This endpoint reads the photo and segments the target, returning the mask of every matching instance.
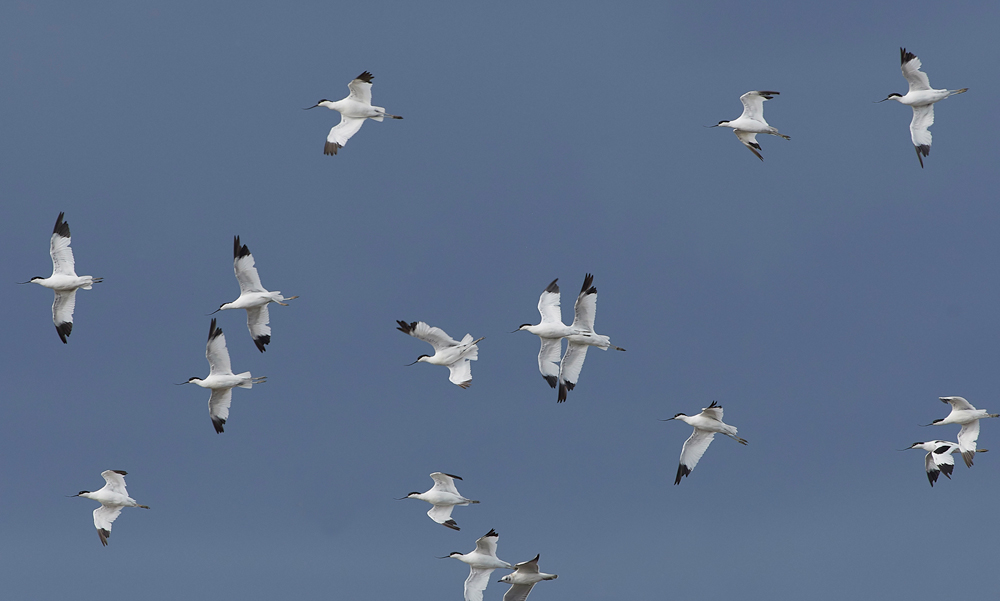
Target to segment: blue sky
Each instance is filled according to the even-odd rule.
[[[541,554],[540,568],[561,578],[538,585],[531,599],[833,599],[995,595],[1000,527],[990,513],[1000,490],[1000,459],[990,452],[931,489],[924,476],[922,451],[896,452],[917,440],[954,439],[958,428],[919,428],[948,412],[936,397],[955,394],[996,413],[1000,227],[995,121],[997,4],[915,2],[905,5],[858,3],[365,3],[363,13],[338,3],[9,3],[0,9],[0,106],[3,110],[0,293],[7,315],[1,385],[0,455],[6,484],[0,530],[4,598],[104,599],[108,589],[135,599],[461,599],[466,566],[434,557],[467,550],[491,527],[500,532],[499,557],[513,563]],[[267,384],[236,392],[225,434],[216,435],[207,414],[207,390],[172,384],[208,373],[203,348],[211,310],[239,295],[230,252],[237,233],[253,252],[265,287],[301,298],[271,311],[272,343],[264,355],[254,348],[241,311],[219,313],[235,369],[268,376]],[[597,328],[627,353],[590,352],[577,388],[562,406],[536,371],[537,337],[511,329],[537,318],[537,295],[557,276],[564,292],[564,320],[587,271],[599,289]],[[71,224],[78,272],[106,278],[78,296],[73,334],[63,346],[50,322],[51,291],[13,283],[49,273],[48,236],[60,210]],[[971,89],[937,106],[933,148],[921,171],[908,137],[909,108],[875,101],[906,89],[898,67],[900,45],[919,55],[934,87]],[[485,336],[468,391],[449,384],[444,368],[406,364],[430,348],[394,330],[396,319],[427,321],[453,335]],[[348,81],[366,69],[374,73],[373,101],[405,120],[367,123],[336,158],[322,155],[323,140],[339,114],[301,108],[346,95]],[[715,400],[750,445],[719,438],[681,486],[672,484],[687,425],[656,420],[696,411]],[[92,529],[93,502],[64,496],[101,486],[103,469],[125,469],[131,495],[152,510],[125,509],[104,549]],[[739,96],[751,89],[779,90],[764,113],[791,141],[761,136],[762,164],[726,130],[702,128],[740,114]],[[462,475],[461,492],[483,503],[454,511],[459,533],[430,522],[425,503],[392,499],[430,487],[433,470]],[[986,422],[979,445],[1000,454],[1000,423]],[[493,582],[484,599],[499,600],[508,586]]]

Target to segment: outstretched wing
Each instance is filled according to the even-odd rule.
[[[958,435],[958,445],[967,467],[971,467],[976,453],[977,445],[977,441],[980,430],[979,420],[975,420],[967,424],[963,425]]]
[[[929,83],[928,76],[920,70],[921,62],[914,54],[906,51],[905,48],[900,48],[901,58],[901,67],[902,73],[908,82],[910,92],[917,91],[924,91],[932,89]]]
[[[593,276],[588,273],[585,277],[584,283],[579,294],[574,307],[575,316],[572,327],[593,332],[596,315],[597,291],[596,287],[592,286]]]
[[[224,429],[224,425],[228,419],[232,396],[232,388],[225,389],[213,389],[208,405],[213,425],[217,433],[223,433]]]
[[[756,133],[739,130],[734,130],[735,134],[742,143],[756,156],[763,161],[763,158],[760,152],[760,147],[756,140]]]
[[[234,236],[234,271],[239,283],[241,291],[241,295],[254,292],[265,292],[256,269],[254,259],[248,248],[245,244],[241,246],[239,236]]]
[[[489,582],[489,578],[494,569],[486,569],[471,567],[469,575],[465,583],[464,591],[465,601],[482,601],[483,597],[483,592]]]
[[[745,109],[740,118],[749,118],[760,122],[766,124],[763,115],[763,102],[780,93],[772,91],[750,91],[739,97]]]
[[[511,587],[503,597],[503,601],[524,601],[527,597],[534,585],[532,584],[512,584]]]
[[[67,338],[71,333],[73,325],[73,315],[75,308],[75,298],[77,289],[66,291],[54,290],[54,301],[52,307],[53,321],[62,342],[67,343]]]
[[[714,433],[709,431],[701,430],[695,428],[692,434],[685,442],[682,448],[679,465],[675,481],[675,485],[680,483],[682,477],[688,476],[695,467],[711,443],[714,437]]]
[[[336,155],[339,148],[343,147],[347,142],[360,129],[366,118],[358,118],[341,115],[341,119],[340,123],[332,128],[328,135],[323,154]]]
[[[256,346],[260,352],[265,352],[265,345],[270,344],[270,334],[268,306],[266,304],[261,306],[247,308],[247,325]]]
[[[126,496],[127,494],[126,485],[124,479],[126,472],[119,470],[106,470],[101,473],[107,484],[106,483],[106,488],[112,492]]]
[[[910,126],[911,138],[913,145],[918,149],[918,157],[922,151],[924,157],[928,155],[932,141],[932,135],[928,128],[934,123],[934,104],[919,106],[913,106],[913,116]]]
[[[210,375],[223,374],[232,374],[231,367],[230,358],[226,344],[225,336],[220,328],[216,327],[216,320],[212,319],[210,327],[210,332],[206,348],[206,357],[210,365]]]
[[[358,102],[371,105],[371,92],[373,75],[369,72],[365,71],[348,84],[350,91],[349,98]]]
[[[107,546],[107,540],[110,535],[112,524],[121,513],[122,506],[108,506],[103,504],[98,508],[93,511],[94,523],[99,535],[102,545]]]
[[[427,514],[432,520],[439,524],[445,525],[451,528],[458,530],[457,523],[451,519],[451,516],[454,505],[433,505]]]
[[[538,357],[538,361],[539,371],[552,388],[556,387],[560,370],[559,362],[562,348],[561,339],[541,338],[541,345]]]
[[[75,271],[75,263],[73,253],[70,247],[71,240],[71,236],[68,222],[63,221],[64,213],[61,211],[57,218],[50,241],[50,254],[53,265],[53,275],[63,275],[76,276]]]
[[[560,387],[559,396],[559,402],[565,401],[565,391],[570,391],[574,389],[583,366],[589,345],[581,344],[570,341],[567,345],[567,348],[560,365],[559,380]]]
[[[457,479],[461,480],[460,477],[440,472],[435,472],[429,475],[433,479],[434,483],[432,490],[451,493],[460,496],[455,485],[454,480]]]
[[[464,389],[470,387],[472,382],[471,363],[468,358],[462,358],[457,361],[447,366],[450,372],[449,376],[449,380],[453,383]]]
[[[432,345],[436,352],[458,345],[460,343],[454,340],[440,328],[430,326],[424,322],[413,322],[409,323],[397,320],[399,325],[398,330],[424,341]]]
[[[550,283],[540,296],[538,306],[542,324],[555,323],[562,323],[560,301],[560,291],[557,284],[558,278]]]

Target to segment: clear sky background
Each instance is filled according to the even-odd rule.
[[[918,428],[947,413],[941,395],[962,395],[978,407],[999,412],[1000,205],[996,110],[999,6],[996,2],[694,2],[674,3],[249,2],[5,3],[0,10],[0,298],[6,317],[0,378],[1,574],[5,599],[337,599],[461,599],[467,566],[438,556],[467,551],[492,527],[500,533],[499,557],[513,563],[541,554],[541,569],[561,577],[537,586],[531,599],[813,600],[996,597],[1000,551],[1000,419],[984,422],[976,465],[928,487],[921,451],[897,452],[915,441],[956,438],[958,427]],[[263,355],[254,348],[241,310],[218,313],[235,369],[269,377],[265,385],[235,392],[225,434],[215,434],[207,412],[208,390],[172,384],[209,373],[204,351],[210,311],[239,295],[232,269],[232,236],[238,234],[253,252],[265,287],[300,299],[271,309],[272,343]],[[587,271],[600,291],[596,327],[627,353],[590,351],[577,388],[562,405],[537,372],[538,337],[511,329],[537,319],[537,295],[558,276],[566,322]],[[48,238],[60,210],[71,224],[78,273],[105,277],[105,282],[79,294],[70,344],[61,344],[50,320],[51,290],[14,283],[50,273]],[[933,148],[921,171],[909,139],[910,108],[876,101],[907,88],[899,68],[900,45],[918,54],[934,88],[970,89],[937,105]],[[431,348],[394,330],[396,319],[425,321],[453,335],[485,336],[468,391],[451,385],[441,366],[403,366]],[[404,121],[368,122],[335,158],[322,155],[324,139],[339,114],[302,108],[347,95],[347,83],[365,69],[374,73],[373,99]],[[656,420],[698,411],[715,400],[749,446],[719,436],[690,477],[673,486],[679,453],[691,427]],[[104,469],[127,469],[130,494],[152,510],[125,509],[104,549],[93,529],[93,502],[64,496],[101,487]],[[780,91],[764,113],[791,141],[761,135],[762,164],[728,130],[703,127],[741,114],[740,95],[752,89]],[[424,502],[393,499],[430,486],[433,470],[461,475],[460,492],[483,503],[455,510],[460,533],[431,522]],[[484,599],[499,601],[508,586],[492,582]]]

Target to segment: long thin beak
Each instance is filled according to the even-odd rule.
[[[706,128],[717,127],[719,126],[719,124],[715,124],[715,125],[706,126],[702,126]]]
[[[410,497],[405,497],[401,498],[395,498],[395,500],[405,500],[409,498]]]
[[[671,421],[675,419],[676,418],[670,418],[665,420],[663,419],[658,419],[658,421]]]
[[[221,306],[219,309],[217,309],[211,313],[205,315],[208,316],[213,315],[221,310]]]
[[[411,366],[420,361],[419,360],[419,359],[409,364],[403,365],[406,366]]]
[[[450,556],[445,556],[441,557],[437,557],[435,558],[443,559],[450,558]]]
[[[518,329],[511,332],[509,333],[515,333],[521,330],[519,329],[521,328]]]
[[[934,425],[932,422],[931,424],[918,425],[921,427],[926,427]]]
[[[873,101],[873,103],[880,103],[885,101],[889,99],[888,97],[884,99],[879,101]]]
[[[175,385],[183,385],[188,383],[190,382],[184,382],[180,383],[175,383]]]
[[[23,282],[17,282],[17,284],[24,284],[31,283],[30,279],[29,281]]]
[[[319,104],[313,106],[302,109],[304,110],[309,110],[313,108],[315,108],[319,106]]]

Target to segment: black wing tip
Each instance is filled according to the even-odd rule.
[[[556,278],[545,288],[544,292],[555,293],[559,293],[559,288],[557,284],[558,278]]]
[[[687,477],[691,472],[689,468],[683,464],[679,464],[674,484],[678,485],[683,477]]]
[[[466,389],[470,387],[472,383],[471,379],[467,380],[463,382],[455,384],[463,389]]]
[[[722,407],[718,405],[717,401],[712,401],[710,405],[706,408],[720,408]]]
[[[122,470],[110,470],[113,472],[119,474],[123,476],[128,475],[126,471]]]
[[[398,325],[397,329],[407,334],[412,334],[418,323],[419,322],[407,322],[400,320],[396,320]]]
[[[60,212],[58,216],[53,229],[53,233],[68,238],[70,237],[70,231],[68,222],[64,221],[64,212]]]
[[[258,349],[262,353],[266,351],[265,345],[269,344],[271,340],[271,335],[264,335],[254,338],[253,340],[255,344]]]
[[[911,52],[909,52],[903,47],[900,48],[901,66],[904,65],[911,60],[917,58],[916,55]]]
[[[931,487],[933,488],[934,485],[937,480],[940,472],[936,470],[934,471],[927,472],[927,476]]]
[[[324,155],[328,155],[330,156],[337,155],[338,149],[343,146],[335,142],[331,142],[327,141],[324,147]]]
[[[366,83],[371,83],[373,78],[373,74],[366,70],[355,78],[362,81]]]
[[[217,327],[217,322],[216,318],[212,318],[210,325],[210,330],[208,338],[209,341],[223,333],[220,327]]]
[[[455,475],[446,473],[442,473],[445,475],[454,479],[461,480],[463,480],[464,479],[459,476]]]
[[[564,383],[560,381],[559,385],[557,403],[561,403],[566,401],[567,397],[567,389]]]
[[[548,384],[549,384],[551,388],[556,388],[558,383],[558,378],[555,376],[550,376],[552,375],[548,376],[543,376],[543,377]]]
[[[219,418],[213,416],[212,421],[215,431],[220,434],[224,432],[224,425],[227,421],[225,419]]]
[[[103,546],[107,546],[108,544],[107,540],[110,536],[110,531],[105,529],[99,528],[97,531],[100,539]]]
[[[238,259],[245,256],[249,256],[251,254],[248,248],[245,244],[241,246],[240,238],[238,235],[234,237],[234,259]]]
[[[581,288],[581,294],[588,293],[590,288],[592,288],[593,281],[594,277],[591,273],[586,273],[583,285]]]
[[[758,91],[758,94],[762,96],[767,99],[770,99],[774,96],[780,95],[780,93],[776,91]]]
[[[940,466],[939,465],[939,470],[947,476],[950,479],[954,469],[954,465],[945,464]]]
[[[447,521],[442,523],[442,525],[454,530],[459,531],[460,529],[458,526],[456,521],[452,519],[447,520]]]
[[[55,326],[57,333],[64,344],[68,343],[67,338],[72,332],[73,322],[62,322],[64,323],[56,324]]]
[[[485,537],[498,537],[498,535],[495,529],[491,528],[491,529],[488,533],[483,536]]]

